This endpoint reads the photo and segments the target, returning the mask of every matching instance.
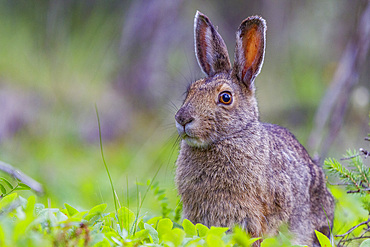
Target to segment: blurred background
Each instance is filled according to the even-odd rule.
[[[127,197],[133,207],[137,201],[137,196],[145,193],[147,180],[153,178],[156,173],[160,188],[164,188],[171,203],[176,204],[176,191],[174,185],[175,162],[178,152],[177,133],[174,122],[174,115],[184,99],[184,91],[189,83],[203,77],[193,51],[193,19],[197,9],[209,17],[224,39],[232,60],[235,43],[235,31],[244,18],[256,14],[266,18],[268,26],[265,63],[261,73],[256,80],[257,92],[262,121],[270,122],[288,127],[307,148],[310,154],[320,158],[331,157],[339,158],[349,148],[356,149],[368,145],[362,140],[369,131],[370,62],[367,50],[369,36],[362,37],[362,17],[369,1],[329,0],[292,1],[250,1],[141,0],[131,1],[75,0],[57,1],[0,0],[0,160],[11,164],[42,183],[48,192],[38,200],[46,202],[50,198],[51,206],[60,207],[65,203],[85,210],[99,203],[107,203],[113,209],[113,201],[108,178],[101,157],[95,103],[99,111],[105,156],[121,204],[127,205]],[[338,68],[352,59],[356,67],[347,73],[353,82],[347,88],[332,78],[344,78],[347,74]],[[154,198],[153,193],[149,193],[144,204],[144,211],[155,212],[161,208]],[[331,94],[335,89],[342,90],[336,97]],[[327,104],[324,99],[340,99]],[[328,104],[333,108],[325,109]]]

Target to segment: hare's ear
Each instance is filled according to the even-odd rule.
[[[195,51],[198,63],[204,73],[209,77],[210,77],[220,72],[224,72],[229,73],[231,69],[229,58],[226,46],[222,38],[219,33],[215,29],[207,16],[197,11],[194,22]]]
[[[255,78],[259,73],[261,69],[263,63],[265,50],[265,45],[266,23],[264,19],[258,16],[253,16],[244,20],[241,24],[236,34],[236,43],[233,73],[239,81],[244,83],[249,89],[253,89],[253,83]]]

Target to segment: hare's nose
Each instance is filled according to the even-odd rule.
[[[175,118],[176,122],[181,125],[184,126],[189,123],[193,121],[194,119],[188,111],[187,111],[183,108],[182,108],[176,113]]]

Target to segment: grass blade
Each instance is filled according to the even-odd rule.
[[[103,162],[104,165],[109,179],[112,191],[112,193],[114,201],[115,210],[117,217],[118,215],[118,205],[116,197],[116,195],[114,187],[109,170],[105,160],[103,149],[102,138],[101,131],[101,127],[99,115],[97,106],[95,103],[95,108],[97,117],[99,133],[100,149]],[[122,228],[121,223],[122,222],[118,222],[121,228]]]

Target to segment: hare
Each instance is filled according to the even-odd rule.
[[[249,17],[242,22],[237,31],[234,64],[232,68],[225,43],[206,15],[197,11],[194,24],[196,57],[199,65],[207,77],[191,83],[187,91],[185,100],[175,116],[177,130],[181,138],[180,150],[176,165],[176,184],[183,203],[183,217],[195,223],[201,223],[207,226],[231,227],[239,224],[253,237],[258,237],[275,235],[282,224],[287,224],[293,235],[293,242],[297,244],[318,245],[314,230],[320,231],[329,237],[334,215],[334,199],[326,187],[325,175],[321,167],[313,162],[306,150],[288,130],[277,125],[260,122],[255,92],[254,82],[261,69],[264,60],[266,24],[265,20],[258,16]]]

